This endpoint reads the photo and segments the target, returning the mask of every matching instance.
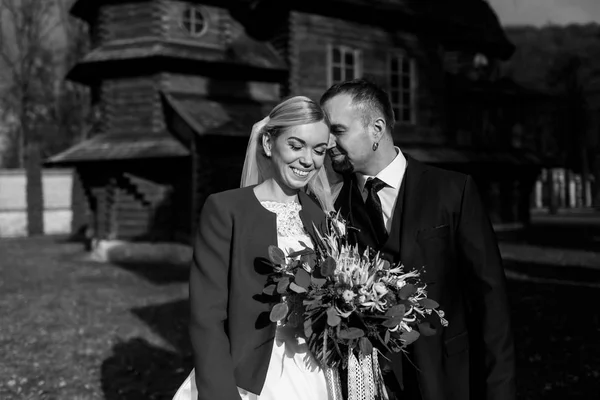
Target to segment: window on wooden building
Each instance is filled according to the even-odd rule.
[[[403,52],[389,54],[389,93],[396,120],[403,123],[416,123],[416,89],[417,85],[416,68],[416,64],[415,60],[405,55]]]
[[[346,80],[358,78],[361,77],[360,50],[344,46],[330,46],[328,54],[328,86]]]
[[[186,5],[183,10],[181,17],[181,25],[184,30],[192,36],[197,37],[201,36],[206,30],[208,26],[208,20],[204,12],[201,7],[197,6]]]

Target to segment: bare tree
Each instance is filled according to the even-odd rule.
[[[55,117],[57,125],[61,127],[63,140],[69,140],[69,146],[88,138],[91,131],[95,130],[101,118],[100,110],[97,104],[93,106],[89,87],[63,79],[60,86]],[[63,64],[65,72],[69,70],[85,56],[89,49],[90,41],[87,25],[82,21],[75,18],[68,13],[73,1],[59,2],[59,16],[61,25],[65,31],[67,40],[65,50]],[[74,170],[71,196],[72,210],[71,231],[75,234],[81,234],[85,229],[89,220],[87,204],[79,174]]]
[[[56,22],[53,16],[56,5],[55,0],[0,0],[0,59],[3,64],[3,87],[4,91],[2,108],[4,112],[14,116],[16,122],[13,137],[17,150],[19,167],[25,167],[27,180],[27,193],[28,235],[34,235],[44,233],[43,218],[43,199],[40,144],[43,131],[49,126],[56,79],[54,56],[48,40],[49,36],[56,27]]]

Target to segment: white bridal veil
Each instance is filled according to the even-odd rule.
[[[242,173],[240,186],[243,187],[259,184],[268,179],[272,176],[271,163],[262,153],[262,147],[261,135],[270,118],[268,116],[262,120],[254,125],[250,137],[248,144]],[[309,182],[305,190],[308,193],[314,195],[320,204],[323,210],[327,212],[334,210],[333,204],[334,200],[331,194],[331,190],[326,169],[329,164],[326,160],[323,166]]]

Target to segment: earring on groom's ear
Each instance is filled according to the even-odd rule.
[[[375,142],[374,144],[373,142],[372,149],[374,152],[377,151],[379,144],[379,142]]]

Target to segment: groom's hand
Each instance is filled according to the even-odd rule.
[[[257,133],[257,131],[260,131],[263,127],[267,125],[270,120],[270,117],[268,116],[262,119],[262,120],[255,123],[252,128],[252,134]]]

